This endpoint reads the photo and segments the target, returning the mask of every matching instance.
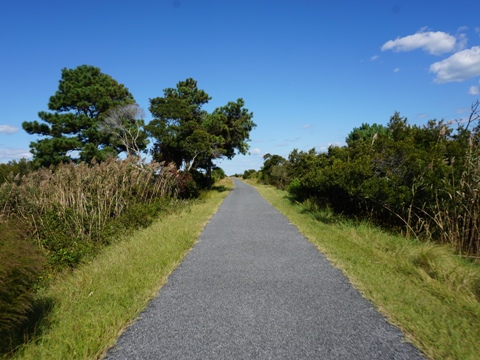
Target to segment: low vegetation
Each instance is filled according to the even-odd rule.
[[[64,359],[73,358],[92,359],[101,357],[130,322],[134,320],[166,281],[167,277],[193,245],[208,220],[216,210],[232,186],[230,180],[225,179],[222,183],[215,187],[213,191],[204,194],[200,200],[195,200],[190,205],[160,218],[147,228],[125,237],[111,246],[104,248],[99,255],[89,262],[81,265],[75,270],[62,272],[49,287],[37,293],[37,300],[49,301],[52,305],[50,310],[39,323],[40,334],[33,334],[32,340],[18,349],[12,358],[31,359]]]
[[[49,286],[49,281],[54,281],[58,273],[68,269],[72,269],[93,258],[107,245],[117,241],[120,237],[151,224],[160,214],[165,215],[182,206],[184,201],[177,199],[182,186],[182,178],[175,168],[154,163],[146,164],[140,163],[132,157],[125,160],[111,159],[101,163],[62,164],[58,166],[12,175],[18,164],[7,164],[13,171],[0,186],[0,335],[0,352],[7,352],[23,342],[35,328],[38,318],[49,307],[48,303],[36,298],[35,291]]]
[[[304,204],[293,201],[290,195],[285,191],[250,182],[256,186],[260,193],[278,209],[313,243],[338,267],[342,270],[356,287],[392,322],[401,328],[407,336],[429,359],[477,359],[480,352],[480,264],[457,256],[451,246],[434,244],[387,233],[366,222],[349,220],[308,202]]]
[[[179,188],[176,169],[155,163],[139,164],[132,158],[125,160],[112,159],[99,163],[62,164],[54,168],[42,168],[23,177],[16,177],[3,183],[0,187],[0,217],[7,219],[15,219],[31,229],[33,237],[49,258],[52,267],[73,266],[81,261],[84,256],[94,253],[96,249],[106,244],[117,234],[141,226],[146,226],[170,198],[176,198]]]

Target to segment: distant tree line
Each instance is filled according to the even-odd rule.
[[[394,114],[386,126],[363,124],[348,134],[345,147],[331,146],[327,152],[293,150],[286,159],[278,155],[265,154],[261,171],[248,170],[243,174],[244,178],[257,178],[261,181],[287,190],[293,200],[308,203],[318,209],[327,209],[341,215],[361,219],[367,219],[387,228],[399,230],[409,236],[453,244],[461,254],[480,256],[480,116],[479,101],[472,104],[470,117],[465,121],[451,122],[432,120],[425,126],[410,125],[398,112]]]

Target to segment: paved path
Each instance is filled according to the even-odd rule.
[[[200,237],[199,242],[170,277],[168,282],[135,323],[122,335],[117,344],[108,354],[108,359],[417,359],[422,356],[414,347],[405,342],[400,331],[386,322],[382,316],[354,289],[340,271],[332,267],[320,252],[301,235],[293,225],[258,194],[253,188],[235,179],[235,188],[227,197]]]

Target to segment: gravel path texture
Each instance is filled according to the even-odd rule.
[[[351,285],[342,273],[331,265],[319,251],[301,235],[289,221],[260,196],[256,189],[235,179],[235,188],[227,197],[203,231],[196,245],[170,277],[168,282],[133,325],[128,328],[107,355],[108,359],[414,359],[422,359],[420,352],[405,340],[400,330],[387,322]]]

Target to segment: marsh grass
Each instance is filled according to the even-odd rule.
[[[80,262],[84,256],[95,252],[100,247],[109,242],[111,235],[115,235],[115,221],[123,216],[123,220],[130,219],[138,219],[138,226],[142,226],[142,218],[148,219],[148,213],[165,200],[176,197],[178,190],[178,174],[175,169],[158,163],[140,164],[133,157],[125,160],[112,159],[99,163],[62,164],[54,168],[42,168],[23,177],[17,176],[11,178],[0,186],[0,219],[18,218],[27,223],[34,231],[33,236],[38,244],[49,256],[53,266],[73,266]]]
[[[88,264],[84,264],[75,270],[63,272],[51,286],[38,294],[39,298],[52,299],[54,306],[47,318],[41,334],[17,351],[14,359],[93,359],[102,357],[108,348],[112,346],[123,331],[139,314],[167,280],[168,276],[191,248],[208,220],[216,210],[228,192],[220,190],[232,188],[231,181],[225,179],[219,186],[219,190],[203,194],[202,199],[180,211],[161,218],[150,226],[106,248]]]
[[[293,204],[283,191],[249,182],[257,187],[258,191],[293,223],[331,262],[342,270],[358,290],[368,299],[392,322],[403,330],[408,340],[412,341],[429,359],[477,359],[480,352],[480,263],[472,261],[468,261],[456,255],[453,247],[410,240],[384,232],[365,222],[333,221],[331,213],[321,214],[317,216],[300,204]],[[326,217],[327,222],[321,221]]]

